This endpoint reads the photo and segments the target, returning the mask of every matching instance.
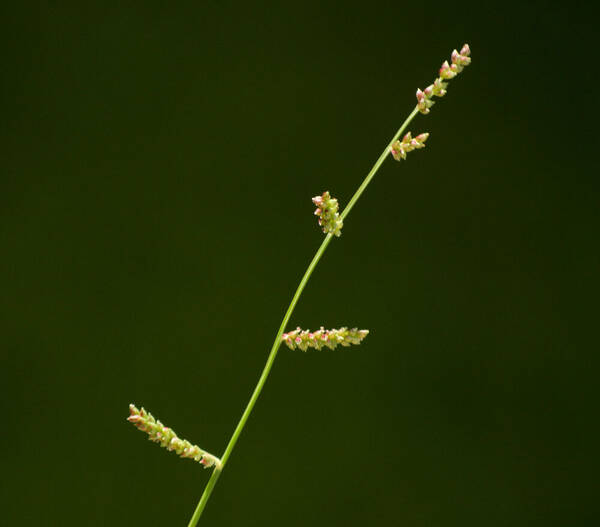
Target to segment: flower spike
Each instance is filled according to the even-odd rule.
[[[174,451],[183,458],[190,458],[200,463],[206,468],[214,466],[218,468],[222,467],[220,459],[206,452],[195,445],[192,445],[189,441],[180,439],[172,429],[166,427],[143,408],[140,411],[135,405],[129,404],[130,416],[126,419],[140,430],[148,434],[151,441],[158,443],[163,447],[170,451]]]
[[[346,347],[354,344],[359,345],[369,332],[368,330],[359,330],[355,328],[349,330],[346,326],[339,329],[325,330],[322,326],[318,331],[302,330],[299,326],[297,329],[288,333],[282,334],[282,340],[291,350],[300,349],[305,352],[309,347],[319,350],[325,347],[332,349],[336,348],[338,344]]]
[[[339,218],[338,209],[338,204],[337,199],[331,197],[328,191],[326,191],[321,196],[317,196],[311,199],[317,208],[314,214],[319,217],[318,223],[321,226],[324,233],[330,233],[341,237],[341,230],[343,226],[343,221]]]
[[[413,139],[409,131],[400,142],[399,140],[394,142],[390,149],[391,152],[395,160],[399,161],[402,159],[406,159],[406,153],[416,149],[420,149],[425,147],[425,143],[430,133],[421,133]]]
[[[439,71],[439,77],[435,79],[434,83],[430,85],[423,91],[418,89],[416,94],[417,100],[417,107],[422,114],[429,114],[431,106],[435,103],[431,100],[433,96],[443,97],[446,93],[447,81],[457,76],[465,67],[471,63],[469,44],[464,44],[460,52],[453,50],[451,57],[451,65],[447,60],[443,63]]]

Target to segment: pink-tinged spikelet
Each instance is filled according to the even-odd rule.
[[[143,408],[140,411],[135,405],[129,404],[130,416],[126,419],[140,430],[148,434],[150,440],[159,444],[163,447],[170,451],[174,451],[183,458],[190,458],[200,463],[206,468],[214,466],[217,468],[221,468],[221,462],[218,458],[194,445],[185,440],[180,439],[172,429],[166,427]]]
[[[316,207],[314,214],[319,217],[318,222],[324,233],[333,234],[337,236],[341,236],[341,230],[343,226],[343,222],[339,217],[337,199],[331,197],[328,191],[311,199]]]
[[[322,326],[318,331],[303,330],[299,326],[296,330],[282,334],[282,340],[291,350],[298,349],[305,351],[309,348],[313,348],[319,350],[325,347],[333,349],[340,345],[347,347],[353,344],[360,344],[370,331],[366,330],[359,330],[356,328],[349,329],[345,327],[338,329],[325,330]]]

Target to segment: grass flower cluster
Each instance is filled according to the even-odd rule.
[[[143,408],[140,410],[134,405],[130,403],[130,415],[127,420],[133,424],[140,430],[148,434],[150,440],[157,443],[162,447],[175,452],[183,458],[188,458],[198,462],[206,468],[216,466],[220,466],[220,460],[214,456],[185,440],[180,439],[172,429],[166,427]]]
[[[367,330],[349,329],[345,327],[339,329],[325,330],[322,326],[318,331],[302,330],[299,326],[296,330],[282,334],[282,341],[292,350],[299,349],[306,352],[309,347],[320,350],[326,347],[330,349],[334,349],[339,345],[347,347],[353,344],[360,344],[370,331]]]
[[[464,67],[471,63],[470,53],[471,53],[469,45],[465,44],[461,49],[460,54],[457,50],[453,50],[451,57],[451,65],[446,60],[439,69],[439,77],[435,79],[433,83],[423,90],[417,89],[416,96],[418,102],[417,107],[422,114],[428,114],[431,107],[436,103],[432,100],[434,96],[442,97],[446,94],[447,82],[443,82],[454,78],[463,71]]]
[[[317,208],[314,213],[319,218],[318,221],[319,226],[321,226],[324,233],[330,233],[336,236],[341,236],[341,230],[343,226],[343,222],[339,216],[337,199],[331,197],[329,192],[327,191],[322,194],[311,199]]]
[[[420,149],[425,147],[425,143],[429,136],[429,133],[422,133],[412,139],[411,132],[407,132],[400,142],[398,139],[394,142],[390,150],[395,160],[399,161],[407,158],[406,153],[416,149]]]

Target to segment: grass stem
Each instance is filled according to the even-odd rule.
[[[262,390],[270,372],[281,344],[281,338],[298,301],[309,279],[332,239],[332,234],[327,234],[305,272],[298,286],[279,328],[265,365],[257,384],[247,405],[231,437],[221,460],[221,466],[214,469],[190,521],[187,527],[195,527],[203,511],[216,483],[232,452]],[[386,147],[339,217],[344,220],[369,184],[389,154],[391,146],[400,136],[418,112],[418,107],[415,107]]]

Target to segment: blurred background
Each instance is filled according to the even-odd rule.
[[[190,4],[8,3],[1,8],[3,32],[0,202],[1,462],[0,499],[5,525],[186,525],[211,472],[158,448],[125,421],[130,401],[145,407],[183,437],[220,456],[255,385],[294,289],[322,239],[309,198],[328,189],[344,206],[415,103],[415,90],[431,84],[442,61],[468,41],[474,62],[453,82],[428,116],[416,116],[410,130],[431,132],[427,147],[400,164],[388,159],[347,220],[342,237],[333,241],[310,282],[288,327],[358,326],[372,331],[362,346],[302,354],[282,347],[268,382],[199,525],[565,526],[597,525],[598,397],[599,190],[594,90],[597,80],[595,19],[575,3],[425,4],[373,1],[272,3],[208,1]]]

